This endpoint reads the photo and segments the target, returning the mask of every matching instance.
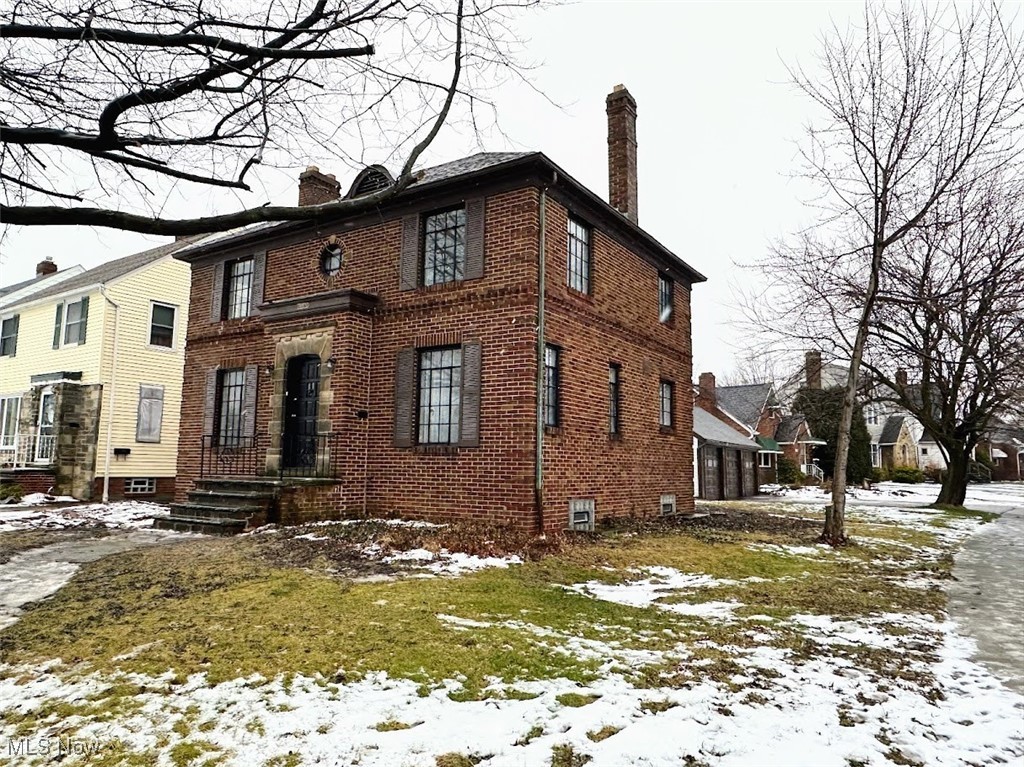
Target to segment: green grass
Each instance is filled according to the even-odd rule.
[[[556,696],[556,699],[561,705],[569,707],[582,707],[588,705],[597,701],[601,696],[597,695],[574,693],[566,693]]]
[[[941,518],[952,519],[976,519],[983,523],[989,523],[1002,516],[998,513],[969,509],[965,507],[946,504],[937,504],[931,504],[930,508],[938,509],[944,512]]]

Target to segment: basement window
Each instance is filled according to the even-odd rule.
[[[124,490],[125,494],[137,495],[146,494],[155,494],[156,490],[156,482],[155,478],[150,477],[148,478],[126,478],[124,481]]]
[[[568,529],[580,531],[593,531],[595,526],[595,501],[592,499],[573,499],[569,501],[569,522]]]
[[[661,496],[660,505],[662,515],[672,515],[676,513],[676,496],[673,494]]]

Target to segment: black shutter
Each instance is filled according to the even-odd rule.
[[[64,303],[58,303],[56,307],[55,324],[53,336],[52,348],[57,350],[60,346]]]
[[[397,355],[395,373],[394,430],[394,447],[411,447],[413,443],[413,433],[416,379],[416,350],[410,347],[400,349]]]
[[[250,301],[249,314],[253,315],[258,313],[257,307],[263,302],[264,298],[265,275],[266,269],[266,251],[254,253],[253,264],[253,272],[251,289],[250,294]]]
[[[16,355],[20,319],[20,315],[14,315],[11,319],[13,326],[13,335],[9,355],[13,357]]]
[[[245,370],[245,375],[243,409],[243,435],[247,437],[253,437],[255,433],[258,377],[258,365],[246,365]]]
[[[402,230],[400,264],[400,290],[412,290],[418,288],[421,229],[421,217],[416,214],[405,216],[402,221]]]
[[[209,436],[214,435],[216,414],[217,398],[218,368],[212,368],[207,371],[204,400],[204,419],[203,436]]]
[[[466,222],[466,241],[464,277],[466,280],[482,278],[484,265],[484,240],[485,198],[475,198],[466,200],[465,204]]]
[[[80,303],[81,307],[78,342],[83,345],[86,341],[86,337],[88,318],[89,297],[87,296],[81,299]]]
[[[482,348],[480,342],[468,342],[462,345],[462,358],[460,410],[460,445],[466,447],[477,447],[480,443],[480,400]]]
[[[214,268],[211,307],[211,322],[218,322],[222,319],[223,311],[223,300],[225,287],[224,283],[225,279],[225,262],[221,261],[216,264]]]

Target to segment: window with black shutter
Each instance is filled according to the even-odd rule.
[[[457,444],[460,438],[462,351],[459,346],[420,350],[418,370],[419,374],[417,418],[417,440],[419,444]]]
[[[16,354],[19,323],[19,314],[3,319],[0,325],[0,356],[15,356]]]
[[[223,369],[218,372],[217,401],[216,410],[217,445],[221,447],[241,447],[244,431],[244,410],[246,377],[244,368],[237,369]]]
[[[556,427],[560,425],[560,373],[559,369],[560,355],[560,349],[552,345],[546,345],[544,361],[544,425],[550,427]]]
[[[223,319],[235,319],[250,315],[251,298],[254,269],[254,260],[252,256],[227,262],[224,273]]]
[[[460,281],[465,278],[466,252],[466,211],[464,207],[460,207],[427,215],[424,220],[423,262],[421,272],[424,286]]]
[[[608,373],[608,391],[609,395],[608,416],[608,430],[610,435],[615,436],[621,434],[621,421],[620,417],[621,397],[621,366],[615,363],[610,363]]]

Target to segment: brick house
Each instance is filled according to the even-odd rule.
[[[393,514],[422,519],[472,519],[538,530],[590,527],[603,518],[692,511],[690,289],[701,275],[637,226],[635,100],[620,85],[608,97],[610,205],[540,153],[483,153],[420,171],[411,186],[372,213],[315,222],[252,226],[199,240],[177,254],[192,270],[177,501],[168,525],[228,532],[269,519],[287,523],[346,515]],[[340,196],[340,182],[312,167],[300,175],[299,204],[318,204]],[[387,170],[373,165],[354,178],[349,197],[390,184]]]
[[[752,434],[760,447],[758,454],[758,484],[774,484],[778,482],[778,457],[784,453],[776,439],[776,433],[784,418],[781,405],[776,395],[774,385],[769,382],[717,387],[717,399],[720,407],[745,426]]]

